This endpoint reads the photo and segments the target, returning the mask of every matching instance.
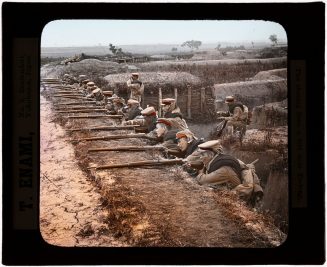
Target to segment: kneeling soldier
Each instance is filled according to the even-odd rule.
[[[217,113],[220,117],[217,119],[221,119],[225,120],[225,123],[222,130],[225,135],[227,133],[226,132],[230,135],[234,134],[234,132],[238,131],[240,135],[239,137],[241,138],[245,135],[247,122],[248,122],[248,109],[246,106],[239,102],[235,102],[235,100],[233,96],[227,96],[225,100],[225,103],[227,103],[229,110],[226,112],[217,112]]]

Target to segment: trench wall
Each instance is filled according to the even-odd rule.
[[[157,62],[140,64],[137,66],[143,71],[156,71],[160,72],[169,71],[176,71],[187,72],[195,76],[199,77],[202,81],[208,85],[212,85],[216,83],[229,83],[239,81],[244,81],[251,78],[261,71],[276,69],[287,68],[287,60],[286,56],[281,58],[261,59],[231,60],[190,61],[178,62],[167,62],[159,65]]]

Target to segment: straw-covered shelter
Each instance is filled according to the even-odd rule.
[[[234,95],[236,99],[251,108],[269,103],[282,101],[287,98],[287,80],[282,78],[276,80],[256,80],[243,82],[239,82],[220,84],[215,84],[213,87],[213,93],[216,99],[216,103],[224,100],[226,96],[230,95]]]
[[[213,100],[211,88],[203,88],[201,79],[187,72],[140,72],[139,80],[143,82],[145,87],[142,106],[145,107],[148,105],[153,106],[158,110],[160,106],[159,103],[163,98],[173,98],[177,99],[177,104],[180,108],[184,116],[190,118],[194,117],[193,115],[204,112],[206,104],[206,98]],[[126,82],[130,77],[131,73],[125,73],[121,74],[111,74],[104,77],[109,84],[108,86],[117,94],[127,99],[129,96],[129,91]]]

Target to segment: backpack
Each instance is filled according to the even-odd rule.
[[[247,119],[246,123],[247,121],[247,125],[251,125],[250,124],[252,121],[252,111],[248,111],[248,115]]]
[[[249,112],[248,107],[244,105],[243,106],[243,112],[241,116],[242,121],[244,121],[248,122]]]

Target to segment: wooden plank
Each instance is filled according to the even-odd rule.
[[[162,90],[163,89],[159,88],[158,104],[158,116],[161,117],[162,115],[162,106],[161,108],[162,100]]]
[[[205,108],[205,89],[203,86],[201,89],[200,104],[200,108],[201,112],[203,112]]]
[[[174,88],[174,97],[176,101],[177,104],[178,95],[178,91],[177,88]]]
[[[187,110],[188,118],[192,119],[191,118],[191,104],[192,100],[191,102],[192,98],[192,89],[190,85],[187,85],[188,92],[187,103]]]

